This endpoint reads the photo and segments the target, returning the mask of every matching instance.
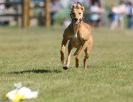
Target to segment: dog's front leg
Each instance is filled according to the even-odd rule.
[[[65,48],[68,41],[67,39],[63,38],[61,45],[61,49],[60,52],[61,56],[61,60],[62,64],[64,64],[65,56],[64,58],[65,54]]]
[[[63,69],[67,70],[69,68],[70,62],[71,50],[72,52],[72,46],[70,42],[69,41],[68,48],[68,55],[65,65],[64,64]]]

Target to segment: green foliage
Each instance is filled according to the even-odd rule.
[[[58,24],[62,24],[65,19],[70,19],[70,10],[68,9],[61,9],[63,10],[59,10],[61,11],[57,13],[55,17],[57,25]]]
[[[106,6],[118,5],[118,4],[120,0],[102,0],[104,1]]]
[[[56,27],[52,28],[32,28],[28,29],[4,28],[0,28],[0,102],[6,102],[5,94],[13,88],[13,84],[17,82],[22,82],[25,86],[29,87],[34,90],[39,90],[39,95],[38,99],[28,100],[28,102],[133,102],[133,79],[132,75],[133,71],[133,39],[132,41],[133,36],[132,31],[124,30],[111,31],[105,28],[97,29],[93,29],[94,40],[94,44],[93,51],[88,62],[89,64],[88,69],[84,70],[81,62],[80,68],[76,69],[74,65],[74,57],[71,58],[71,67],[68,71],[63,70],[61,65],[59,52],[61,39],[62,39],[62,34],[64,29],[60,27]],[[27,100],[23,101],[27,102]]]

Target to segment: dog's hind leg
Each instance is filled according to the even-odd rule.
[[[85,45],[82,46],[76,50],[75,63],[77,69],[79,66],[79,58],[83,49]]]
[[[80,47],[80,48],[76,50],[76,59],[75,57],[76,62],[76,66],[78,69],[79,63],[79,58],[83,50],[85,50],[87,43],[87,41],[83,42],[83,43]]]
[[[86,64],[88,63],[86,63],[88,58],[89,58],[89,56],[91,52],[92,46],[92,42],[88,42],[90,43],[87,42],[87,44],[86,48],[84,50],[85,54],[83,62],[84,68],[85,70],[87,66]]]
[[[61,53],[61,60],[62,64],[64,64],[65,56],[65,48],[68,41],[68,40],[63,38],[61,46],[60,55]]]
[[[67,63],[63,66],[63,70],[64,68],[65,70],[69,68],[70,63],[70,59],[72,48],[72,46],[70,42],[69,41],[68,48],[68,56],[66,62]]]
[[[85,70],[86,68],[86,62],[89,57],[89,55],[88,48],[87,48],[84,50],[85,54],[83,62],[84,68]]]
[[[74,56],[78,55],[82,49],[85,43],[85,42],[86,41],[82,42],[81,46],[78,47],[74,54]]]

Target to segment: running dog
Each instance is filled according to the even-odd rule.
[[[63,69],[67,70],[69,68],[71,52],[73,48],[76,48],[76,50],[74,54],[76,63],[75,64],[78,69],[79,65],[79,59],[82,51],[86,52],[85,53],[84,59],[83,61],[84,69],[86,69],[86,62],[89,57],[92,47],[93,41],[92,33],[92,29],[91,26],[84,22],[83,20],[84,6],[80,3],[78,2],[74,4],[73,3],[70,15],[72,20],[71,21],[70,25],[65,29],[63,36],[63,40],[62,40],[60,53],[61,55],[61,61],[63,64]],[[68,55],[66,61],[65,60],[65,49],[67,42],[68,44]]]

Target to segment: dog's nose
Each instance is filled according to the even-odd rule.
[[[77,21],[78,19],[79,18],[74,18],[74,21]]]

